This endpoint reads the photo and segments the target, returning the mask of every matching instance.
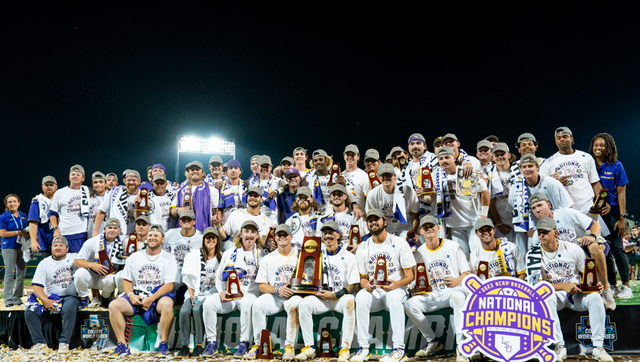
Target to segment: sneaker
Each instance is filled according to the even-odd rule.
[[[600,362],[613,362],[613,358],[605,351],[603,347],[598,347],[593,349],[592,354],[592,358]]]
[[[234,354],[233,356],[236,358],[242,358],[247,352],[249,348],[249,342],[240,342],[240,343],[237,350]]]
[[[64,354],[69,353],[69,344],[67,343],[59,343],[58,352],[60,354]]]
[[[395,348],[390,352],[384,356],[380,359],[380,362],[395,362],[400,361],[408,359],[407,358],[406,354],[403,348]]]
[[[168,343],[165,341],[161,341],[159,345],[159,350],[158,352],[163,356],[169,356],[170,352],[169,353]]]
[[[285,346],[284,351],[284,353],[282,357],[282,360],[293,360],[295,357],[295,351],[293,346]]]
[[[187,346],[182,346],[179,351],[177,355],[178,358],[182,358],[189,357],[189,347]]]
[[[43,353],[48,351],[48,347],[47,347],[46,343],[37,343],[30,348],[27,353],[30,354],[34,354]]]
[[[621,289],[616,285],[611,288],[614,296],[615,297],[617,298],[617,295],[620,293]]]
[[[101,307],[101,302],[100,297],[93,297],[87,307],[88,308],[97,308]]]
[[[213,342],[209,342],[204,350],[201,355],[203,357],[210,357],[214,355],[217,352],[218,348],[218,342],[216,341],[211,341]]]
[[[244,354],[242,358],[244,359],[255,360],[257,356],[259,348],[258,344],[251,347],[251,348],[248,352]]]
[[[456,350],[456,362],[469,362],[469,359],[461,353],[459,349],[457,347]]]
[[[355,354],[351,357],[350,361],[353,362],[359,362],[368,361],[370,356],[368,348],[359,347]]]
[[[349,349],[347,348],[341,348],[338,356],[337,362],[349,362],[350,356]]]
[[[623,285],[619,292],[617,296],[617,298],[622,299],[628,299],[633,298],[633,294],[631,288],[630,288],[627,286]]]
[[[89,303],[89,297],[80,297],[79,299],[80,303],[79,305],[79,309],[83,309],[87,308],[87,307]]]
[[[556,361],[559,362],[560,362],[566,359],[567,355],[567,351],[565,347],[557,344],[554,350],[556,357]]]
[[[611,288],[609,288],[604,290],[603,291],[602,295],[605,307],[605,308],[612,311],[616,309],[616,305]]]
[[[305,346],[301,351],[301,353],[295,356],[295,359],[298,360],[302,361],[315,358],[316,354],[316,350],[315,346],[311,345],[307,346]]]
[[[204,349],[202,346],[198,345],[196,345],[192,353],[191,352],[191,357],[194,358],[199,358],[202,354],[204,350]]]
[[[118,358],[124,356],[128,356],[131,354],[130,351],[129,346],[121,342],[119,342],[114,351],[109,356],[109,358],[113,359]]]
[[[443,347],[440,344],[438,339],[437,338],[430,341],[426,342],[422,349],[416,352],[415,357],[426,357],[431,355],[435,353]]]

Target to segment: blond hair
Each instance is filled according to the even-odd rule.
[[[333,160],[331,156],[317,156],[320,157],[324,157],[327,163],[328,167],[329,169],[333,163]],[[313,158],[309,162],[310,168],[314,168]]]
[[[234,246],[237,248],[241,248],[243,247],[241,234],[238,234],[233,240]],[[260,247],[260,248],[264,247],[265,243],[265,240],[260,236],[259,236],[256,242],[256,247]]]

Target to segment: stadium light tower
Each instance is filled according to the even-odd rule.
[[[224,140],[218,137],[205,138],[193,136],[181,136],[178,142],[177,152],[176,175],[175,180],[179,183],[179,160],[180,154],[194,153],[208,155],[231,156],[233,160],[235,157],[235,140]]]

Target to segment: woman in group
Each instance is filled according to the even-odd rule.
[[[602,218],[611,233],[606,237],[611,251],[607,257],[607,277],[616,297],[622,299],[628,299],[633,297],[629,282],[629,268],[628,259],[625,254],[621,238],[625,232],[626,198],[626,186],[628,182],[626,173],[622,164],[618,159],[616,144],[612,136],[606,133],[600,133],[593,138],[590,145],[589,152],[595,159],[598,173],[603,188],[608,190],[607,203],[609,207],[603,213]],[[617,287],[616,275],[613,263],[613,257],[618,268],[622,282],[622,288]]]
[[[26,268],[26,262],[24,261],[21,248],[23,243],[29,238],[28,231],[25,230],[28,226],[26,214],[22,213],[19,209],[21,202],[19,197],[14,194],[9,194],[4,198],[5,211],[0,217],[0,235],[2,238],[2,255],[5,263],[4,296],[5,306],[10,307],[16,305],[22,305],[22,298]]]
[[[223,255],[216,276],[216,283],[218,294],[210,296],[203,305],[205,326],[208,344],[202,356],[214,356],[219,346],[217,339],[217,315],[230,313],[235,310],[240,310],[240,344],[234,356],[241,357],[248,351],[252,333],[251,309],[254,302],[260,294],[258,286],[255,282],[259,262],[263,255],[264,240],[260,237],[258,226],[253,220],[247,220],[242,224],[240,233],[234,240],[234,248],[228,249]],[[242,298],[237,294],[243,293]]]
[[[187,286],[184,303],[180,311],[180,334],[182,345],[177,357],[189,357],[189,343],[191,327],[191,318],[193,318],[195,330],[195,347],[190,357],[197,358],[204,352],[203,343],[204,330],[203,315],[203,302],[213,295],[217,296],[217,292],[215,280],[221,259],[221,245],[218,231],[212,227],[207,227],[203,233],[202,248],[193,250],[185,256],[182,273],[183,281]]]

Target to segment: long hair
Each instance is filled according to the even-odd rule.
[[[331,156],[321,156],[324,157],[327,163],[327,167],[329,170],[330,171],[331,166],[333,163],[334,162]],[[310,161],[309,159],[309,164],[311,169],[314,169],[314,165],[313,160],[312,158]]]
[[[222,254],[221,253],[221,244],[219,236],[218,236],[214,234],[213,235],[215,238],[216,242],[215,249],[215,256],[219,263],[220,262]],[[201,251],[202,255],[206,261],[206,259],[209,253],[208,247],[206,245],[205,241],[205,237],[203,236]]]
[[[15,194],[9,194],[5,197],[4,201],[5,209],[6,212],[8,209],[8,200],[10,197],[14,197],[17,198],[19,204],[20,202],[21,204],[21,200],[19,196]]]
[[[311,198],[310,207],[311,208],[316,211],[318,210],[318,206],[316,202],[313,198]],[[295,200],[291,208],[293,211],[298,212],[299,210],[299,206],[297,200]]]
[[[593,150],[594,145],[596,138],[602,138],[605,143],[605,148],[604,157],[605,161],[611,164],[615,164],[618,158],[616,145],[614,139],[610,134],[606,133],[599,133],[591,140],[589,148],[589,153],[595,158]]]
[[[241,234],[242,230],[233,240],[234,246],[237,248],[241,248],[243,247]],[[260,247],[260,248],[264,247],[265,243],[265,240],[259,235],[257,240],[256,243],[256,247]]]

